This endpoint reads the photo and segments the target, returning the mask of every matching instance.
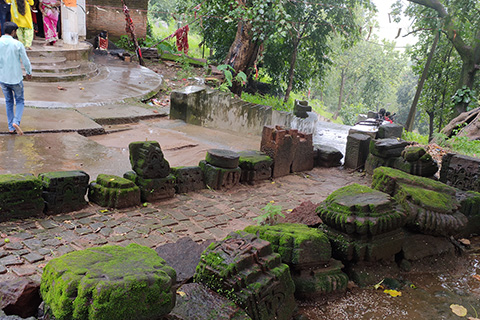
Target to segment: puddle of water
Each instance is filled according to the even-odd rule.
[[[469,311],[464,319],[480,317],[480,281],[472,277],[480,273],[480,255],[474,253],[457,258],[452,265],[450,265],[440,272],[423,272],[407,273],[403,275],[404,279],[414,284],[416,288],[406,286],[400,290],[403,296],[397,297],[392,297],[381,290],[376,290],[372,288],[355,288],[344,296],[324,304],[306,304],[300,305],[300,312],[309,319],[336,320],[344,319],[349,320],[388,319],[423,320],[427,319],[444,320],[454,320],[463,319],[453,313],[450,308],[450,304],[458,304],[463,306]],[[475,239],[480,248],[480,236]]]

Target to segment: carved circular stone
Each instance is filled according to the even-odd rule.
[[[397,210],[388,194],[357,184],[353,184],[348,186],[341,188],[332,193],[317,209],[318,214],[325,224],[337,230],[348,234],[371,235],[381,234],[402,227],[406,221],[406,215],[403,211]]]
[[[219,149],[211,149],[207,151],[206,158],[207,163],[214,166],[227,169],[236,169],[239,165],[239,154],[235,152],[229,150]]]

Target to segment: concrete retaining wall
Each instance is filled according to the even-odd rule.
[[[182,120],[191,124],[212,128],[228,130],[245,134],[261,135],[264,126],[269,125],[277,125],[297,129],[306,133],[313,133],[316,123],[316,119],[309,118],[303,119],[295,117],[292,113],[274,110],[269,106],[254,104],[238,99],[232,98],[230,93],[226,93],[203,87],[197,86],[189,86],[179,90],[173,91],[171,95],[170,118]]]

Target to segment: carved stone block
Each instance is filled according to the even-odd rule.
[[[249,183],[253,183],[257,181],[269,179],[271,177],[273,160],[263,152],[251,150],[244,151],[238,152],[239,156],[239,166],[242,170],[241,178],[241,182]]]
[[[87,192],[89,181],[89,175],[83,171],[62,171],[58,172],[52,172],[40,174],[39,177],[43,184],[43,197],[46,205],[45,209],[46,213],[54,214],[79,210],[85,207],[87,203],[85,196]]]
[[[93,202],[103,207],[120,208],[135,206],[140,204],[140,188],[131,181],[124,178],[112,175],[99,174],[95,182],[92,182],[89,187],[89,191],[88,195],[89,201]]]
[[[273,159],[272,177],[275,178],[290,174],[298,143],[298,130],[287,130],[279,126],[271,127],[273,126],[264,126],[262,134],[261,147],[261,151],[265,153]]]
[[[345,160],[344,164],[346,168],[357,169],[363,167],[369,153],[369,145],[371,137],[365,134],[353,133],[347,136],[347,140]]]
[[[284,320],[291,319],[296,306],[294,298],[294,284],[291,278],[288,266],[281,263],[280,255],[272,252],[270,243],[259,238],[252,234],[241,232],[230,233],[226,239],[211,244],[204,252],[195,274],[194,281],[202,283],[233,301],[243,308],[252,319],[259,320],[279,319]]]
[[[447,236],[456,234],[464,229],[468,221],[466,216],[459,211],[461,205],[456,198],[456,190],[440,182],[430,179],[413,175],[391,168],[382,167],[374,170],[372,185],[373,188],[389,194],[402,206],[403,210],[407,215],[407,227],[417,232],[439,236]]]
[[[308,171],[313,169],[314,165],[314,156],[313,141],[312,134],[307,134],[299,132],[297,136],[298,137],[298,141],[291,168],[291,171],[294,172]]]
[[[345,266],[339,261],[331,258],[328,262],[320,266],[297,270],[292,270],[292,278],[295,284],[295,297],[298,299],[303,299],[314,300],[322,297],[323,295],[333,293],[341,293],[346,291],[349,278],[341,269]]]
[[[407,218],[406,214],[399,209],[388,194],[374,190],[368,187],[357,184],[352,184],[339,189],[330,194],[317,208],[317,213],[324,223],[334,229],[347,234],[362,236],[373,236],[392,231],[400,228],[404,226]]]
[[[135,183],[140,189],[142,202],[150,202],[174,197],[175,193],[175,183],[176,179],[174,175],[171,174],[164,178],[147,179],[137,176]]]
[[[373,236],[363,236],[347,234],[336,230],[327,226],[323,229],[330,239],[332,246],[332,253],[334,258],[345,262],[352,261],[393,261],[396,254],[401,251],[404,241],[404,233],[401,228],[385,233]]]
[[[440,173],[440,181],[457,188],[461,190],[480,192],[480,159],[456,154],[450,153],[442,157],[442,167]]]
[[[403,126],[393,123],[389,123],[387,124],[382,124],[379,128],[377,134],[377,138],[381,139],[396,138],[401,138],[403,130]]]
[[[379,139],[375,140],[370,140],[369,151],[373,155],[384,158],[400,157],[405,148],[408,144],[408,142],[403,140],[391,139]]]
[[[165,159],[159,143],[154,141],[141,141],[139,142],[133,142],[129,144],[130,160],[133,170],[141,177],[146,179],[163,178],[167,177],[170,172],[170,168],[169,163]]]
[[[11,219],[25,218],[42,214],[44,207],[44,200],[42,197],[42,193],[43,189],[42,182],[31,174],[7,174],[3,175],[0,175],[0,222],[7,221]]]
[[[257,235],[262,239],[270,242],[272,246],[272,250],[280,254],[283,262],[297,269],[304,267],[311,267],[326,263],[331,259],[331,246],[328,238],[323,232],[315,228],[310,228],[305,225],[299,224],[281,223],[281,224],[261,226],[252,225],[245,228],[245,231]]]
[[[199,165],[203,172],[205,184],[211,188],[216,190],[225,189],[229,189],[233,187],[239,183],[241,175],[241,169],[238,167],[234,169],[228,169],[216,167],[209,164],[203,159],[199,164]]]
[[[176,177],[176,183],[175,187],[176,193],[186,193],[203,189],[205,189],[205,182],[203,177],[203,173],[202,169],[198,166],[192,166],[188,167],[175,167],[171,168],[171,173]]]

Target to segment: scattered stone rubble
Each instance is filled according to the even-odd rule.
[[[406,141],[387,138],[396,135],[394,128],[383,131],[384,139],[375,139],[359,134],[348,135],[352,151],[345,161],[356,169],[368,155],[367,170],[373,173],[372,188],[354,184],[335,190],[319,205],[303,204],[303,211],[316,210],[316,219],[307,218],[310,225],[285,223],[272,226],[249,226],[243,231],[233,232],[220,241],[198,244],[187,238],[154,250],[139,245],[95,247],[68,253],[49,261],[44,268],[40,289],[35,283],[0,283],[0,306],[7,313],[26,317],[34,315],[41,298],[44,302],[43,310],[59,319],[155,319],[169,314],[179,319],[192,319],[192,314],[204,310],[201,319],[209,319],[213,305],[217,315],[238,319],[290,319],[296,312],[296,299],[318,299],[328,294],[345,293],[349,279],[361,285],[371,284],[369,269],[375,263],[389,264],[407,271],[410,265],[422,259],[454,253],[454,247],[448,237],[478,232],[480,225],[480,195],[475,188],[478,160],[447,154],[441,176],[447,184],[420,176],[431,176],[436,170],[436,164],[422,148],[405,149]],[[87,188],[88,176],[83,170],[41,174],[37,179],[29,174],[0,176],[0,195],[3,205],[0,209],[0,220],[33,216],[43,213],[54,214],[82,208],[86,205],[85,196],[88,189],[88,199],[105,207],[122,208],[138,205],[142,202],[170,198],[176,193],[185,193],[209,187],[213,189],[229,189],[241,182],[250,183],[314,167],[314,154],[311,136],[278,127],[265,127],[261,148],[263,152],[253,151],[234,152],[227,150],[211,149],[197,167],[170,167],[157,142],[137,142],[130,145],[130,158],[133,169],[122,177],[101,174]],[[328,165],[337,165],[341,158],[334,150],[331,157],[321,156],[318,148],[316,154]],[[0,256],[0,260],[10,266],[20,263],[21,257]],[[8,250],[23,250],[15,243],[0,243]],[[37,239],[26,236],[24,243],[34,247]],[[33,254],[25,252],[23,258],[39,261]],[[183,295],[176,296],[176,285],[180,285]]]

